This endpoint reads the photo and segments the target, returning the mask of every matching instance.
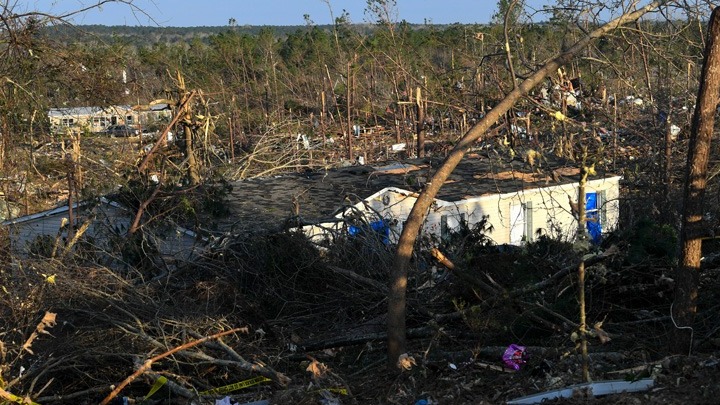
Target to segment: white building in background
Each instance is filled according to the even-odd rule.
[[[166,103],[149,104],[151,105],[139,105],[135,106],[123,105],[104,107],[78,107],[49,109],[48,114],[52,133],[62,133],[69,130],[78,131],[86,131],[94,133],[101,132],[110,125],[132,125],[145,126],[154,124],[171,116],[170,106]]]

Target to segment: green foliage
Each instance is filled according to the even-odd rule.
[[[330,33],[316,26],[309,29],[300,30],[287,36],[280,46],[279,54],[290,72],[297,73],[311,71],[315,69],[321,69],[328,64],[333,65],[336,53]]]
[[[497,10],[495,14],[493,14],[492,19],[493,23],[498,24],[504,24],[506,15],[509,10],[508,22],[511,26],[515,26],[519,21],[522,15],[524,6],[524,0],[520,0],[515,4],[511,10],[510,7],[514,0],[498,0],[497,5]]]
[[[165,97],[175,72],[180,69],[193,86],[215,96],[215,114],[237,111],[237,127],[248,133],[264,132],[267,126],[288,119],[288,99],[314,113],[321,110],[320,93],[326,92],[325,112],[333,114],[332,125],[338,125],[346,114],[344,97],[347,83],[347,64],[352,63],[354,113],[367,122],[394,122],[394,117],[384,113],[390,103],[408,99],[410,90],[419,86],[430,103],[426,115],[436,120],[447,119],[450,128],[464,119],[457,108],[462,108],[466,119],[480,115],[479,107],[491,105],[503,97],[503,82],[508,79],[504,59],[493,56],[504,50],[503,28],[498,25],[414,25],[397,19],[396,1],[367,1],[366,19],[373,24],[352,24],[349,15],[343,13],[332,26],[317,26],[308,19],[306,26],[284,27],[207,27],[203,28],[85,27],[107,41],[98,44],[97,37],[82,37],[73,32],[75,45],[67,45],[67,57],[37,65],[63,83],[43,85],[56,106],[70,101],[74,105],[125,102],[124,89],[118,79],[123,69],[127,71],[133,96],[141,100]],[[524,24],[524,1],[519,1],[511,17],[512,45],[518,74],[526,75],[546,59],[583,34],[574,22],[577,13],[566,14],[574,8],[554,8],[556,15],[549,23]],[[639,52],[632,32],[621,36],[607,37],[599,41],[576,66],[575,72],[593,87],[616,82],[621,87],[644,82],[644,71],[637,68]],[[691,26],[681,32],[684,41],[672,41],[671,25],[659,22],[642,22],[644,30],[661,34],[653,44],[662,54],[650,53],[649,64],[663,67],[663,77],[672,77],[685,71],[687,55],[698,54],[699,32]],[[65,29],[39,30],[63,41],[71,38]],[[511,0],[498,1],[498,18],[509,8]],[[619,63],[620,69],[609,69],[606,63]],[[293,118],[309,119],[307,115],[294,114]],[[620,93],[636,89],[611,89]],[[14,122],[24,122],[19,116]],[[39,68],[30,66],[28,72]]]
[[[204,221],[210,221],[224,217],[229,213],[227,205],[227,196],[232,188],[227,182],[208,183],[192,189],[187,189],[171,185],[160,186],[152,182],[137,180],[132,180],[112,198],[133,212],[137,212],[141,205],[149,201],[144,210],[144,221],[152,221],[157,227],[170,220],[178,224],[190,225]],[[162,187],[158,192],[156,187]]]
[[[411,92],[418,86],[428,101],[426,116],[444,136],[472,124],[507,93],[508,75],[503,54],[504,42],[502,27],[495,25],[415,25],[396,19],[396,1],[368,1],[369,24],[353,24],[345,12],[331,26],[308,25],[291,27],[215,27],[195,28],[111,27],[83,27],[90,35],[60,27],[43,27],[38,21],[22,20],[18,27],[17,43],[6,41],[0,72],[10,80],[0,87],[0,132],[9,139],[2,147],[43,143],[48,107],[145,103],[157,98],[174,98],[176,70],[182,72],[191,88],[201,89],[208,102],[208,112],[220,122],[208,138],[228,145],[231,124],[237,138],[244,138],[242,149],[248,152],[259,134],[267,134],[282,128],[313,128],[316,134],[331,135],[344,132],[347,121],[346,91],[352,78],[351,120],[361,123],[386,125],[386,131],[402,116],[401,136],[408,136],[413,114],[411,106],[399,103],[410,101]],[[608,93],[622,99],[625,95],[654,91],[668,95],[661,100],[685,100],[695,91],[693,79],[701,55],[702,31],[697,24],[676,25],[654,20],[640,22],[639,30],[627,30],[595,42],[580,59],[566,67],[569,74],[582,77],[592,87],[608,86]],[[580,17],[573,8],[555,8],[569,13],[547,22],[526,24],[521,15],[513,19],[511,38],[518,75],[524,76],[596,24],[593,20],[581,28],[574,22]],[[536,112],[532,123],[539,142],[549,148],[558,136],[537,124],[546,118],[544,110]],[[66,174],[67,170],[41,155],[33,160],[41,176]],[[606,109],[593,116],[588,129],[611,128],[614,121]],[[169,209],[185,218],[193,217],[201,205],[181,201]],[[648,57],[650,82],[646,84],[643,56]],[[522,100],[517,107],[518,112],[537,107]],[[511,0],[498,1],[499,13],[510,6]],[[5,153],[9,160],[26,158],[23,154]],[[325,113],[322,126],[317,124],[320,110]],[[128,74],[127,86],[121,80],[123,70]],[[523,10],[523,1],[515,5],[518,12]],[[631,124],[620,118],[623,129]]]
[[[322,302],[322,295],[318,289],[317,271],[316,267],[320,253],[309,243],[304,235],[296,232],[286,232],[275,234],[259,234],[233,241],[231,248],[237,255],[226,257],[239,266],[236,278],[239,285],[247,294],[257,297],[263,313],[270,318],[275,318],[289,311],[306,311],[308,307],[314,307]]]
[[[127,269],[138,270],[143,272],[156,270],[156,265],[155,261],[159,259],[160,253],[155,243],[142,232],[137,232],[131,235],[120,235],[114,241],[113,252],[118,252],[121,262],[125,265]]]
[[[661,260],[671,265],[677,259],[678,247],[678,236],[674,228],[669,225],[658,223],[645,217],[636,223],[627,236],[627,241],[629,245],[627,260],[629,264],[635,264],[646,263],[651,260]]]
[[[478,280],[500,291],[508,291],[533,285],[568,266],[576,265],[580,259],[573,251],[572,244],[541,236],[536,240],[521,246],[498,246],[480,242],[463,257],[468,259],[457,262],[458,266],[454,273],[458,274],[458,280],[452,293],[454,306],[459,309],[464,306],[474,308],[464,314],[464,322],[488,344],[496,344],[509,335],[521,336],[525,339],[545,338],[554,331],[541,328],[533,317],[540,315],[510,301],[496,307],[488,308],[480,306],[486,293],[479,285]],[[542,301],[544,306],[571,319],[577,311],[577,301],[572,293],[556,294],[564,289],[565,285],[558,285],[555,292],[536,298]]]
[[[221,179],[218,183],[203,187],[203,192],[200,200],[201,212],[213,218],[223,218],[230,214],[227,198],[232,189],[232,185]]]
[[[488,217],[484,216],[479,222],[471,225],[463,218],[457,227],[447,230],[447,235],[439,241],[439,246],[442,251],[447,253],[454,258],[464,263],[471,262],[489,248],[492,249],[494,242],[490,236],[493,230],[492,226],[488,222]]]
[[[40,235],[33,240],[28,243],[27,251],[29,252],[31,256],[42,258],[50,258],[52,254],[55,243],[55,238],[50,235]]]

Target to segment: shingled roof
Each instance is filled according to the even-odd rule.
[[[295,173],[269,178],[249,179],[232,183],[232,191],[228,198],[229,216],[212,225],[210,231],[237,232],[275,230],[283,227],[290,218],[295,218],[306,224],[317,223],[330,218],[341,208],[358,202],[385,188],[392,187],[418,193],[443,161],[436,158],[428,158],[384,163],[375,165],[352,166],[320,171]],[[510,193],[554,185],[578,182],[578,170],[569,165],[552,170],[533,168],[521,161],[508,162],[496,157],[469,154],[460,163],[435,198],[450,202],[486,195]]]

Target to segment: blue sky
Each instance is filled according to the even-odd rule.
[[[316,24],[327,24],[332,22],[331,13],[336,17],[342,14],[343,10],[348,10],[352,22],[358,23],[369,21],[364,12],[367,0],[328,0],[330,6],[323,0],[132,0],[138,9],[134,10],[124,4],[107,4],[102,7],[73,17],[73,23],[80,24],[174,26],[226,26],[230,18],[234,18],[239,25],[305,25],[303,15],[307,13]],[[431,22],[437,24],[455,23],[487,23],[496,11],[497,0],[397,0],[398,20],[404,19],[413,23]],[[72,10],[77,10],[92,4],[97,4],[98,0],[29,0],[25,2],[19,1],[18,11],[40,11],[57,15]],[[554,2],[539,0],[526,0],[530,6],[540,8],[542,4]]]

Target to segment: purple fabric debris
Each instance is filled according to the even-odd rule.
[[[511,343],[505,351],[502,358],[507,367],[516,370],[520,369],[521,365],[525,363],[524,356],[526,348],[523,346],[512,344]]]

